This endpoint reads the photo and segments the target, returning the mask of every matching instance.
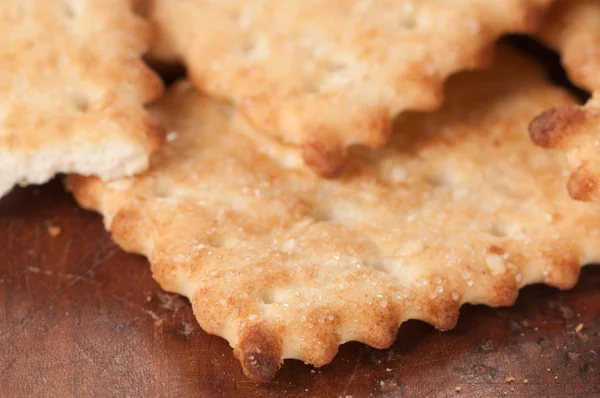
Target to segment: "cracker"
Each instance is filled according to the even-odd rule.
[[[489,63],[490,44],[505,32],[532,32],[536,27],[541,12],[551,0],[463,0],[448,2],[405,0],[319,0],[299,1],[263,0],[249,1],[231,0],[209,1],[181,0],[151,0],[146,13],[157,27],[158,37],[153,56],[163,60],[181,59],[186,63],[192,80],[200,88],[213,95],[233,100],[255,128],[301,150],[306,164],[325,177],[339,175],[350,145],[380,147],[389,140],[393,116],[404,110],[434,110],[441,105],[444,80],[456,71],[483,67]]]
[[[530,133],[534,142],[541,147],[557,149],[565,151],[572,170],[568,183],[568,190],[572,197],[578,200],[600,202],[600,155],[598,151],[600,141],[600,1],[573,0],[571,1],[559,1],[554,5],[540,34],[541,40],[559,52],[567,73],[574,83],[594,93],[592,97],[585,106],[554,106],[538,116],[530,125]]]
[[[560,53],[561,61],[571,80],[577,85],[589,91],[600,90],[600,0],[558,0],[551,8],[543,23],[540,32],[536,35],[542,42]]]
[[[557,149],[565,152],[572,171],[566,185],[571,197],[577,200],[600,203],[600,156],[599,152],[600,144],[600,91],[584,106],[555,106],[543,112],[532,121],[529,127],[530,134],[534,143],[541,147],[549,149]]]
[[[148,48],[150,37],[149,27],[133,12],[130,0],[5,0],[0,2],[0,103],[0,197],[18,183],[22,185],[43,183],[57,173],[66,172],[98,175],[106,179],[127,176],[147,168],[150,154],[162,140],[160,127],[142,106],[162,93],[163,88],[159,77],[142,62],[141,56]]]
[[[265,382],[273,376],[284,358],[296,358],[319,367],[330,362],[343,342],[357,340],[381,349],[392,345],[400,324],[407,319],[421,319],[443,330],[454,328],[461,304],[512,305],[522,285],[541,282],[567,289],[575,284],[582,264],[600,259],[600,214],[583,203],[571,200],[564,188],[566,162],[559,154],[532,145],[525,129],[533,116],[554,103],[573,104],[571,96],[547,83],[537,66],[515,54],[503,50],[498,64],[491,71],[462,74],[450,79],[447,102],[438,113],[406,113],[397,121],[403,132],[395,133],[390,145],[379,150],[354,149],[344,174],[337,180],[322,179],[298,165],[297,153],[278,143],[260,141],[240,115],[231,106],[197,93],[188,82],[179,82],[153,109],[169,128],[168,143],[154,155],[149,173],[105,184],[94,178],[70,177],[66,184],[83,207],[100,211],[114,239],[127,251],[148,256],[154,276],[164,289],[186,295],[203,330],[227,338],[248,377]]]

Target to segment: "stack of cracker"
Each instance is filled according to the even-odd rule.
[[[462,303],[511,306],[522,286],[539,282],[565,289],[575,285],[582,265],[600,260],[600,210],[588,200],[600,202],[600,1],[584,0],[458,0],[454,1],[376,0],[147,0],[1,0],[0,5],[0,102],[0,196],[16,184],[43,183],[57,173],[67,173],[66,185],[82,207],[100,212],[115,241],[125,250],[147,256],[155,278],[165,290],[188,296],[201,328],[228,340],[249,379],[269,381],[287,357],[320,367],[330,362],[344,342],[359,341],[381,349],[392,345],[402,321],[420,319],[446,331],[454,327]],[[496,41],[508,33],[530,34],[560,53],[572,82],[597,94],[584,108],[566,89],[552,85],[537,61]],[[145,52],[156,64],[182,63],[189,73],[164,91],[160,78],[141,59]]]

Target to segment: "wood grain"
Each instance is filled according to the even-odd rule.
[[[413,321],[403,324],[393,348],[381,351],[355,343],[345,344],[333,364],[316,370],[295,361],[287,361],[272,384],[258,385],[246,379],[226,342],[201,331],[195,322],[188,302],[178,296],[162,292],[153,281],[145,258],[124,253],[113,244],[103,229],[99,216],[79,209],[57,180],[46,186],[16,190],[0,203],[0,396],[142,396],[146,397],[177,396],[229,397],[240,396],[276,397],[286,393],[290,396],[326,397],[459,396],[600,396],[600,267],[589,267],[583,271],[581,283],[573,290],[566,293],[542,286],[526,287],[514,308],[492,309],[479,306],[464,306],[457,329],[442,334],[424,323]]]

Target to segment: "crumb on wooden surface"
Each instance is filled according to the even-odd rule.
[[[583,325],[582,323],[579,323],[575,329],[575,331],[579,333],[580,332],[582,331],[584,326]]]
[[[62,230],[61,229],[59,226],[53,225],[51,225],[47,227],[47,231],[50,236],[54,238],[60,235]]]
[[[505,380],[506,383],[510,383],[514,381],[515,380],[513,376],[508,376],[510,377],[506,377]]]

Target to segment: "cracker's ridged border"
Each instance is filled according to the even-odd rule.
[[[578,86],[589,91],[600,90],[600,3],[596,0],[555,0],[549,11],[547,16],[536,36],[542,42],[561,54],[561,62],[565,69],[569,78]]]
[[[255,139],[246,123],[225,104],[197,93],[189,84],[176,84],[155,109],[173,133],[173,140],[153,158],[154,171],[136,178],[105,184],[98,180],[73,176],[66,183],[82,207],[103,213],[105,225],[119,245],[127,251],[147,255],[155,278],[164,289],[189,297],[201,329],[227,339],[249,378],[266,382],[274,376],[284,358],[295,358],[316,366],[326,365],[337,353],[339,344],[356,340],[381,349],[392,345],[402,321],[419,319],[445,331],[454,327],[462,304],[513,305],[522,286],[539,282],[565,289],[575,285],[582,265],[600,259],[600,216],[588,206],[571,200],[564,189],[566,161],[532,145],[525,131],[532,116],[555,103],[575,104],[565,90],[551,87],[536,64],[507,52],[490,72],[466,73],[449,83],[447,107],[438,114],[405,114],[404,125],[422,135],[396,135],[389,151],[357,151],[350,160],[347,172],[339,181],[324,180],[288,164],[287,152],[271,152]],[[413,178],[391,178],[387,166],[398,166]],[[434,250],[420,257],[412,248],[413,239]],[[404,231],[414,228],[416,233],[387,234],[395,226]],[[415,218],[426,222],[406,223],[416,209]],[[467,160],[462,166],[446,160]],[[464,188],[464,197],[452,195]],[[363,217],[345,216],[358,211]],[[473,166],[483,174],[472,174]],[[284,248],[291,238],[292,249]]]
[[[494,307],[513,305],[518,297],[519,289],[530,284],[542,283],[561,289],[571,289],[577,282],[581,268],[581,259],[563,255],[559,247],[557,253],[548,253],[548,262],[553,264],[556,271],[546,276],[539,270],[521,283],[516,283],[513,273],[506,273],[504,277],[497,280],[489,300],[473,302],[453,300],[448,291],[441,300],[432,301],[426,299],[428,292],[421,292],[424,298],[419,304],[422,308],[423,317],[415,318],[391,302],[380,314],[372,313],[373,327],[353,341],[358,341],[379,349],[389,348],[394,342],[399,328],[403,322],[412,319],[418,319],[426,322],[443,331],[453,329],[457,323],[460,309],[463,304],[482,304]],[[260,382],[267,382],[275,376],[284,359],[293,358],[302,360],[306,363],[319,367],[330,363],[337,354],[339,345],[348,342],[343,340],[335,328],[335,322],[323,335],[323,344],[314,347],[314,352],[305,352],[306,356],[301,358],[285,356],[285,344],[276,325],[271,325],[265,320],[257,323],[250,323],[238,331],[237,342],[234,346],[234,354],[240,362],[247,377]],[[141,212],[144,200],[140,198],[132,201],[129,205],[118,212],[112,220],[105,220],[114,240],[126,251],[134,253],[146,253],[149,249],[142,241],[147,238],[152,226],[144,224],[147,220]],[[99,180],[74,176],[67,178],[67,188],[74,194],[77,201],[81,206],[89,210],[102,212],[102,184]],[[172,268],[167,259],[154,258],[151,263],[153,275],[164,289],[173,291],[169,286],[166,275]],[[189,296],[195,314],[204,330],[210,331],[202,321],[200,314],[204,313],[207,305],[202,296],[202,292],[198,290]],[[152,231],[161,236],[166,231]],[[437,287],[431,283],[432,292]],[[516,263],[517,268],[524,265]]]
[[[570,196],[577,200],[600,202],[600,157],[597,152],[597,141],[594,137],[594,132],[600,128],[600,101],[590,100],[586,106],[558,106],[547,110],[535,118],[531,123],[529,127],[530,136],[535,144],[543,148],[565,150],[573,170],[567,185]]]
[[[600,203],[600,156],[598,152],[598,130],[600,126],[600,3],[596,0],[557,0],[551,8],[541,30],[537,36],[541,41],[559,53],[568,77],[577,85],[592,92],[593,96],[585,106],[559,106],[551,108],[537,116],[530,124],[529,131],[533,142],[540,147],[565,151],[572,170],[567,186],[570,196],[577,200]]]
[[[282,119],[290,119],[288,113],[298,116],[298,108],[309,107],[302,101],[298,100],[298,94],[272,100],[269,92],[264,95],[242,95],[239,99],[219,82],[220,86],[211,86],[218,80],[210,77],[207,67],[205,54],[198,54],[199,60],[186,53],[194,49],[189,30],[185,36],[186,43],[177,43],[177,24],[168,18],[176,18],[166,10],[174,3],[151,0],[142,11],[159,27],[160,36],[154,51],[155,59],[170,62],[180,59],[187,64],[190,78],[199,88],[222,98],[234,99],[248,120],[257,130],[279,138],[287,144],[299,147],[306,165],[322,177],[333,178],[341,175],[348,156],[348,148],[355,145],[362,145],[372,148],[382,148],[390,139],[392,122],[398,113],[411,110],[428,111],[437,109],[443,102],[444,81],[451,75],[462,70],[484,69],[491,64],[494,41],[506,33],[533,33],[539,28],[546,9],[553,0],[510,0],[504,5],[514,20],[496,24],[490,23],[480,32],[479,41],[466,44],[444,31],[434,32],[433,36],[445,37],[447,47],[460,49],[450,62],[439,62],[437,73],[431,75],[415,77],[421,71],[430,68],[432,60],[424,58],[414,63],[412,77],[405,81],[411,88],[420,87],[418,100],[413,98],[413,103],[400,106],[374,105],[370,108],[360,105],[363,114],[345,127],[345,131],[338,131],[337,124],[344,124],[338,120],[315,126],[314,120],[305,120],[301,116],[297,122],[283,124]],[[482,4],[472,6],[481,8],[479,13],[486,22],[498,14],[498,8]],[[313,107],[319,109],[334,101],[325,96],[313,96],[312,101],[319,104]],[[462,26],[473,22],[466,19],[453,22]],[[349,114],[344,114],[343,118],[349,118]],[[280,132],[285,135],[279,137]]]

